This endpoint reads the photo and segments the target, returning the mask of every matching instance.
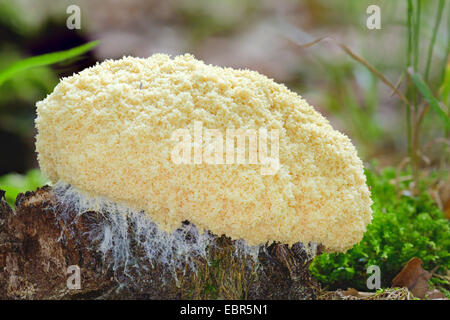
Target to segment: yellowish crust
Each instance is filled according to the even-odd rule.
[[[306,103],[300,96],[257,72],[207,65],[188,54],[171,59],[168,55],[158,54],[146,59],[127,57],[117,60],[109,60],[62,80],[47,98],[37,103],[37,129],[36,148],[41,169],[53,182],[62,181],[69,183],[89,194],[100,195],[145,211],[165,230],[170,231],[178,227],[183,220],[189,220],[202,229],[207,229],[218,235],[225,234],[233,238],[244,238],[250,245],[276,241],[291,244],[300,241],[322,243],[328,251],[343,251],[360,241],[371,218],[371,201],[363,170],[363,165],[348,137],[333,129],[327,120]],[[279,150],[280,170],[274,175],[261,175],[260,165],[213,165],[209,164],[189,165],[172,163],[170,156],[174,143],[170,138],[175,129],[192,128],[194,121],[201,121],[204,128],[224,130],[228,128],[259,128],[278,129],[280,134]]]

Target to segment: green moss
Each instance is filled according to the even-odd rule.
[[[450,222],[444,218],[442,211],[438,208],[422,186],[422,192],[417,196],[411,197],[407,191],[399,192],[394,182],[396,174],[394,169],[386,169],[379,174],[366,170],[368,184],[371,188],[373,203],[373,221],[368,227],[363,240],[345,253],[323,254],[315,258],[310,267],[311,274],[324,285],[331,289],[353,287],[359,290],[367,290],[366,283],[368,275],[366,270],[369,265],[376,265],[380,267],[382,286],[390,286],[392,280],[408,260],[416,256],[423,260],[425,269],[431,270],[437,266],[437,271],[445,272],[450,266]],[[399,183],[399,190],[406,190],[406,181]]]

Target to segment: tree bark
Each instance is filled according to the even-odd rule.
[[[191,270],[184,265],[179,266],[174,272],[167,272],[166,264],[148,261],[137,235],[131,226],[127,232],[131,255],[121,264],[114,263],[110,252],[102,253],[100,249],[102,238],[91,237],[106,220],[106,216],[93,211],[77,215],[76,210],[66,206],[59,201],[51,187],[47,186],[18,196],[13,210],[4,199],[4,192],[0,190],[0,299],[224,299],[310,299],[315,298],[319,286],[311,277],[307,269],[312,258],[300,243],[290,247],[278,244],[262,247],[256,260],[248,256],[235,254],[236,242],[224,236],[214,238],[214,244],[207,247],[206,256],[195,258],[196,271]],[[68,267],[74,265],[79,267],[82,287],[74,290],[68,283],[72,274],[68,272]]]

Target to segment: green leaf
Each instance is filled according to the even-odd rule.
[[[32,57],[19,61],[15,63],[6,69],[0,72],[0,86],[7,80],[12,77],[16,74],[25,70],[36,67],[49,65],[78,56],[90,50],[99,44],[99,41],[93,41],[77,47],[72,48],[68,50],[55,52]]]
[[[19,193],[29,191],[33,191],[37,188],[42,186],[48,183],[47,179],[42,175],[40,171],[36,169],[33,169],[27,172],[27,174],[23,175],[15,173],[11,173],[1,176],[0,177],[0,190],[6,191],[6,199],[10,205],[14,205],[16,198]]]
[[[447,129],[450,129],[450,120],[449,118],[439,105],[439,101],[435,98],[429,87],[427,85],[423,80],[420,74],[416,72],[411,68],[408,68],[408,72],[412,78],[413,82],[417,88],[435,111],[440,118],[441,118],[445,125]]]
[[[450,63],[446,66],[444,74],[444,79],[439,90],[440,95],[440,99],[448,106],[450,105]]]

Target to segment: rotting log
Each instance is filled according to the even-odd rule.
[[[79,215],[75,211],[61,205],[52,188],[47,186],[18,196],[14,209],[9,206],[4,197],[4,192],[0,190],[0,299],[315,299],[319,287],[307,270],[313,256],[300,243],[290,247],[279,244],[261,247],[256,259],[245,255],[236,255],[236,242],[224,236],[212,236],[214,245],[208,245],[205,256],[195,258],[196,271],[183,266],[169,273],[165,264],[148,261],[131,223],[126,236],[132,253],[127,261],[120,265],[112,262],[111,252],[100,252],[101,237],[93,238],[92,234],[98,231],[98,226],[107,223],[107,216],[91,211]],[[80,269],[81,289],[71,289],[68,285],[68,266],[77,265]]]

